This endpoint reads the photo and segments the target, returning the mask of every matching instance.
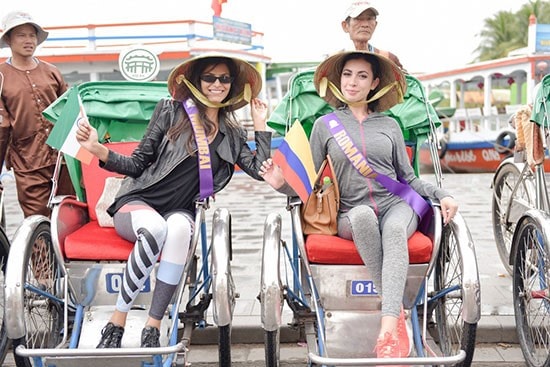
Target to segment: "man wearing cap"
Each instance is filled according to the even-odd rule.
[[[35,49],[47,38],[48,33],[25,12],[16,11],[8,14],[2,21],[2,35],[0,39],[0,47],[10,47],[12,56],[0,65],[0,166],[5,163],[7,169],[13,168],[16,182],[18,200],[25,217],[35,214],[50,215],[50,210],[47,205],[51,190],[51,182],[58,152],[45,143],[53,124],[42,116],[42,111],[67,90],[67,85],[60,72],[55,66],[34,57]],[[64,167],[59,178],[57,193],[62,194],[70,194],[75,193],[68,175]]]
[[[369,42],[372,37],[377,25],[377,16],[380,14],[370,1],[362,0],[353,0],[344,15],[344,19],[341,24],[344,32],[349,34],[350,39],[353,43],[356,50],[360,50],[378,53],[389,58],[391,60],[402,69],[404,68],[396,55],[390,52],[373,47]]]

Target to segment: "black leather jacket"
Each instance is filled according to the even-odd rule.
[[[187,149],[187,142],[190,134],[193,134],[192,129],[186,129],[173,144],[168,141],[167,132],[174,123],[180,120],[184,110],[180,102],[167,99],[160,101],[156,107],[143,138],[130,157],[109,150],[108,160],[99,164],[105,169],[123,174],[127,176],[124,180],[115,200],[128,194],[135,193],[160,181],[179,164],[189,157],[190,153]],[[263,131],[255,132],[256,150],[255,155],[250,149],[247,143],[247,135],[244,128],[235,129],[226,125],[224,121],[219,122],[219,133],[223,135],[223,139],[217,148],[217,152],[223,162],[217,172],[213,172],[214,188],[215,193],[223,189],[230,180],[234,172],[236,164],[247,174],[257,180],[263,180],[259,173],[262,162],[270,157],[271,132]],[[195,153],[197,148],[193,142]],[[195,199],[199,200],[199,192]]]

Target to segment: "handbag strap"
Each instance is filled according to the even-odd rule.
[[[397,181],[383,174],[376,172],[369,164],[367,160],[360,151],[348,134],[348,133],[334,111],[323,116],[322,118],[330,132],[333,136],[337,144],[356,170],[364,177],[374,179],[386,188],[390,192],[400,197],[407,202],[419,217],[421,221],[429,211],[430,207],[426,200],[420,195],[407,183],[400,180]]]
[[[189,117],[194,133],[195,141],[197,146],[198,154],[199,183],[200,187],[200,201],[213,195],[214,191],[213,186],[213,178],[210,153],[208,139],[205,134],[204,127],[199,122],[198,109],[193,101],[189,97],[186,101],[182,102],[183,106]]]

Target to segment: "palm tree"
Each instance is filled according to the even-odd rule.
[[[550,1],[546,0],[530,0],[515,13],[508,11],[500,11],[492,18],[485,19],[484,23],[484,27],[480,33],[481,42],[475,51],[479,55],[473,62],[483,61],[506,57],[511,50],[527,47],[529,18],[531,14],[535,15],[538,23],[546,24],[550,23]]]
[[[490,60],[505,57],[510,51],[521,47],[518,43],[516,36],[520,30],[518,29],[519,25],[515,16],[512,12],[506,11],[499,11],[493,18],[485,19],[484,29],[480,33],[482,41],[476,50],[479,54],[479,61]]]

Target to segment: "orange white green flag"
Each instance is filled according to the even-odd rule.
[[[83,121],[88,121],[88,119],[77,88],[73,87],[68,94],[67,100],[46,142],[50,146],[68,155],[77,159],[83,163],[88,164],[92,161],[93,155],[88,151],[82,147],[76,138],[76,132],[78,128],[78,124]]]

